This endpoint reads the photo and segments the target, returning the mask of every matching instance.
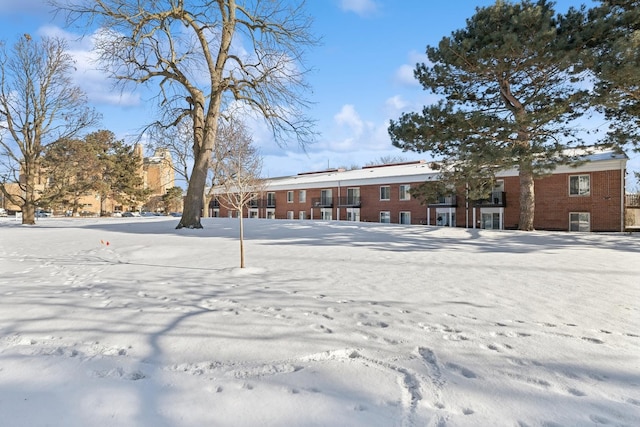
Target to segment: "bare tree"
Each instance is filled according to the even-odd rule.
[[[174,172],[180,176],[189,185],[190,169],[194,162],[193,149],[193,135],[191,122],[191,118],[186,118],[175,126],[168,127],[160,126],[153,126],[150,133],[153,149],[164,148],[168,150],[174,160],[173,164]],[[217,138],[209,162],[203,200],[203,217],[209,216],[209,201],[213,194],[213,190],[215,186],[219,181],[218,172],[218,167],[224,159],[229,150],[226,146],[226,138]],[[226,120],[223,117],[219,120]]]
[[[407,158],[399,155],[386,155],[372,161],[366,163],[365,166],[375,166],[391,164],[398,163],[403,163],[408,161]]]
[[[152,127],[150,132],[151,146],[154,151],[160,148],[168,150],[172,158],[172,163],[175,174],[182,178],[187,183],[189,183],[190,173],[190,169],[193,163],[193,127],[190,120],[186,119],[174,126],[168,127]]]
[[[72,138],[82,130],[96,124],[99,117],[93,110],[87,107],[85,94],[72,84],[71,74],[74,70],[74,61],[66,51],[66,43],[61,39],[43,37],[39,42],[26,33],[17,42],[10,51],[0,44],[0,159],[0,190],[10,202],[22,208],[22,224],[35,224],[35,210],[38,202],[37,179],[41,177],[40,160],[46,146],[58,140]],[[11,184],[17,185],[19,191],[10,191]]]
[[[304,1],[273,0],[49,0],[73,20],[86,19],[91,25],[98,24],[103,29],[97,38],[96,47],[103,68],[122,83],[144,84],[154,82],[159,84],[158,104],[163,115],[160,124],[164,126],[176,125],[188,116],[192,121],[194,161],[187,191],[183,216],[177,228],[202,228],[200,220],[209,163],[214,147],[221,112],[233,102],[238,102],[259,113],[271,127],[275,139],[280,143],[294,136],[303,145],[313,138],[312,121],[302,113],[308,105],[302,93],[307,87],[304,78],[307,70],[302,67],[303,49],[315,43],[309,31],[311,21],[304,11]]]
[[[240,267],[245,268],[243,212],[251,200],[264,191],[264,181],[260,176],[262,168],[262,160],[257,149],[252,144],[252,140],[244,124],[236,119],[221,124],[219,137],[228,151],[218,164],[219,188],[221,192],[219,199],[220,204],[231,210],[237,211],[239,221]]]

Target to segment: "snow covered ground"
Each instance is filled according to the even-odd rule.
[[[247,269],[239,270],[237,219],[204,219],[205,230],[175,230],[176,218],[69,219],[42,218],[35,227],[21,226],[10,218],[0,218],[0,426],[151,426],[533,426],[640,426],[640,235],[503,232],[365,223],[246,220]]]

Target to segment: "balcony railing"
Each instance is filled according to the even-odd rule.
[[[628,207],[640,207],[640,194],[627,194],[625,197],[625,206]]]
[[[338,199],[338,206],[356,207],[360,207],[361,205],[361,200],[360,196],[343,196]]]
[[[436,201],[428,204],[429,207],[456,207],[457,205],[457,198],[454,194],[450,196],[443,196],[439,197]]]
[[[274,199],[270,199],[266,198],[268,199],[253,199],[249,201],[248,206],[251,208],[275,208],[276,204],[275,201],[275,197]]]
[[[480,207],[506,207],[506,192],[495,191],[491,193],[490,198],[478,200],[474,202],[474,205]]]
[[[318,198],[314,198],[312,199],[312,203],[314,207],[333,207],[333,198],[331,197],[322,197]]]

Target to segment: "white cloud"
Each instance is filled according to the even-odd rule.
[[[389,98],[385,101],[385,105],[387,109],[391,116],[394,116],[397,111],[401,111],[405,109],[409,104],[409,103],[404,100],[401,96],[397,95]]]
[[[399,84],[403,86],[419,86],[419,82],[414,75],[415,66],[411,66],[407,64],[403,64],[405,65],[400,66],[396,71],[394,80]]]
[[[343,106],[340,112],[334,115],[334,119],[337,124],[349,128],[357,136],[361,135],[364,129],[365,125],[359,115],[356,111],[354,105],[348,104]]]
[[[361,16],[365,16],[370,15],[378,10],[378,4],[373,0],[340,0],[339,4],[341,9],[348,12],[353,12]]]
[[[408,55],[409,62],[400,66],[395,73],[394,79],[399,85],[413,87],[420,86],[419,81],[415,78],[414,73],[417,64],[431,64],[426,54],[414,51],[410,51]]]
[[[390,147],[390,140],[387,133],[388,124],[386,120],[380,123],[376,123],[372,121],[363,120],[352,104],[346,104],[341,109],[333,118],[335,124],[324,137],[318,146],[319,149],[326,149],[342,153],[365,149],[374,151]]]
[[[98,60],[95,48],[95,42],[99,32],[95,32],[89,36],[81,37],[56,26],[42,26],[38,31],[38,35],[59,38],[66,40],[69,54],[74,58],[76,71],[74,75],[75,82],[87,95],[91,103],[121,106],[137,106],[141,104],[140,94],[131,91],[121,90],[114,90],[114,81],[103,71],[98,68]]]

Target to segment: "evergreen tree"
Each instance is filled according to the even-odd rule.
[[[46,149],[42,159],[42,172],[47,174],[48,184],[41,195],[40,202],[45,205],[57,205],[70,210],[75,214],[79,211],[81,198],[100,189],[103,181],[103,169],[100,159],[100,153],[108,150],[108,143],[111,133],[107,131],[99,131],[88,135],[83,140],[75,139],[61,139],[50,145]]]
[[[179,187],[173,187],[168,189],[166,193],[162,196],[162,201],[166,212],[170,212],[181,211],[183,202],[183,189]]]
[[[583,24],[581,37],[589,49],[585,51],[589,54],[586,64],[594,73],[597,80],[595,87],[595,103],[611,124],[608,140],[621,148],[630,144],[639,149],[640,142],[640,0],[602,0],[600,6],[589,10],[588,18]]]
[[[143,205],[149,194],[149,190],[144,189],[143,172],[143,161],[140,152],[134,147],[127,145],[122,140],[116,140],[113,134],[109,131],[109,142],[107,150],[101,153],[99,157],[102,165],[102,180],[99,191],[103,202],[110,197],[120,203],[136,207]],[[101,206],[101,215],[104,214],[104,210]]]
[[[421,113],[404,113],[399,120],[390,122],[389,132],[394,145],[405,150],[429,152],[442,161],[443,179],[450,180],[449,189],[469,185],[473,190],[470,197],[477,199],[485,198],[492,187],[491,182],[497,171],[518,168],[520,180],[520,230],[533,230],[535,205],[534,178],[553,169],[556,165],[577,160],[566,149],[582,145],[577,136],[579,130],[571,123],[588,108],[587,91],[580,89],[573,74],[577,48],[574,34],[562,25],[565,21],[556,17],[551,3],[544,0],[534,2],[527,0],[516,4],[500,1],[492,6],[476,9],[475,15],[467,20],[467,26],[442,39],[437,46],[427,46],[428,64],[418,64],[414,74],[425,89],[443,97],[440,102],[424,107]]]

